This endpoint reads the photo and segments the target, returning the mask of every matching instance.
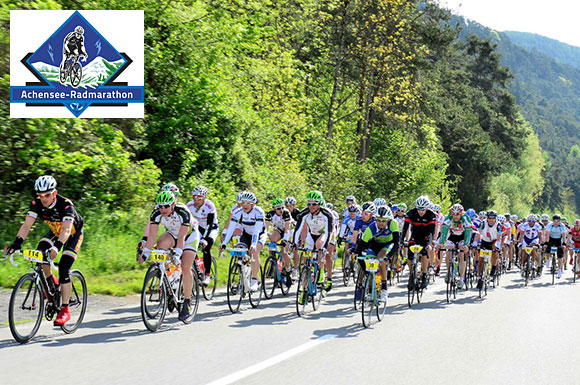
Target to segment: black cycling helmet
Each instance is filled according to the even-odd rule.
[[[558,214],[554,214],[552,218],[552,220],[561,220],[561,216]]]
[[[488,219],[496,219],[498,214],[497,213],[495,210],[489,210],[486,215]]]

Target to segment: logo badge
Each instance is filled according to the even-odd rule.
[[[15,11],[11,11],[11,85],[10,90],[11,118],[46,117],[76,117],[121,118],[142,118],[144,109],[143,11],[81,11]]]

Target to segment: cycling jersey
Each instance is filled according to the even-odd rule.
[[[358,233],[359,240],[363,234],[369,226],[373,223],[375,223],[375,221],[374,217],[371,217],[369,221],[365,222],[362,218],[360,218],[356,221],[354,226],[354,230],[356,230],[360,233]]]
[[[449,236],[449,241],[458,242],[463,237],[463,245],[469,245],[471,238],[471,234],[473,230],[473,225],[469,217],[465,214],[462,215],[458,222],[454,221],[452,214],[450,214],[445,218],[445,222],[442,226],[442,233],[438,244],[445,244]]]
[[[52,233],[58,237],[62,231],[62,226],[63,222],[72,222],[73,224],[71,231],[71,235],[82,230],[83,224],[83,219],[77,212],[72,201],[60,195],[57,195],[55,201],[47,208],[43,205],[39,198],[33,200],[30,205],[27,215],[35,219],[39,217],[48,225]]]
[[[503,226],[496,222],[490,226],[487,220],[480,223],[480,230],[481,240],[487,242],[492,242],[497,240],[499,235],[500,237],[503,232]]]
[[[570,231],[571,238],[574,243],[576,249],[580,247],[580,229],[576,230],[576,229],[574,226]]]
[[[524,247],[529,245],[533,243],[533,244],[537,244],[539,241],[539,234],[541,231],[541,227],[537,222],[531,227],[528,222],[524,222],[518,226],[518,230],[522,231],[524,233],[524,237],[523,241]]]
[[[244,238],[247,238],[246,234],[251,236],[250,245],[255,247],[259,241],[262,241],[262,235],[265,234],[264,225],[265,213],[259,206],[255,206],[247,213],[242,209],[235,212],[231,222],[237,223],[242,227]],[[230,240],[234,232],[235,226],[229,226],[228,231],[224,239],[223,244],[227,244]]]
[[[376,255],[389,244],[394,243],[394,245],[388,255],[389,258],[397,253],[399,240],[399,230],[398,223],[396,220],[390,219],[385,229],[379,229],[377,223],[373,221],[365,230],[357,244],[357,247],[355,253],[360,255],[362,251],[368,248],[372,252],[370,253]]]
[[[408,229],[412,224],[411,233],[411,237],[410,244],[418,244],[426,246],[429,241],[433,239],[437,220],[435,213],[428,209],[423,216],[420,216],[416,208],[412,208],[406,215],[403,229],[402,240],[405,240]]]
[[[400,229],[402,230],[404,228],[405,220],[405,216],[396,216],[395,219],[398,222],[399,228]]]
[[[218,229],[219,227],[216,208],[214,204],[210,199],[206,199],[202,205],[198,208],[194,206],[194,201],[187,202],[187,207],[196,220],[200,230],[202,239],[210,237],[214,240],[217,235]],[[213,231],[214,234],[210,235]]]
[[[554,225],[552,221],[545,227],[545,231],[549,231],[549,237],[552,238],[557,239],[561,239],[563,235],[564,237],[568,231],[566,227],[566,226],[561,223],[557,226]]]
[[[362,218],[360,216],[356,216],[356,218],[352,219],[350,217],[346,217],[343,221],[340,231],[339,236],[341,238],[343,238],[347,236],[350,236],[354,230],[355,225],[357,221]]]
[[[294,224],[297,222],[298,216],[300,214],[300,210],[295,207],[290,213]]]
[[[299,215],[292,243],[296,243],[296,235],[300,236],[303,227],[306,225],[308,229],[308,233],[317,237],[323,235],[326,237],[323,248],[326,248],[330,239],[330,235],[333,229],[333,216],[326,208],[320,207],[318,214],[311,214],[309,208],[304,209]]]
[[[197,223],[186,206],[182,204],[177,204],[171,214],[166,217],[163,216],[158,208],[154,209],[150,216],[150,223],[157,225],[162,224],[172,236],[176,239],[182,226],[188,227],[188,233],[195,227],[197,230]]]
[[[282,234],[284,234],[286,225],[287,222],[291,221],[290,212],[284,208],[282,215],[277,214],[276,210],[272,210],[267,213],[265,219],[267,222],[271,222],[273,228],[277,230]],[[284,239],[287,240],[287,238]]]

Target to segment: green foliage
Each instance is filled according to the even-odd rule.
[[[536,50],[548,56],[553,58],[560,63],[572,65],[577,68],[580,68],[580,47],[572,46],[546,37],[531,33],[511,31],[504,31],[503,33],[508,36],[512,42],[530,51]]]

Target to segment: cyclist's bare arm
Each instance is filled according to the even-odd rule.
[[[23,238],[21,239],[26,239],[32,227],[36,220],[37,219],[30,216],[26,216],[24,223],[21,226],[18,232],[17,236]]]
[[[63,221],[62,226],[62,230],[58,237],[58,241],[59,241],[63,244],[65,244],[69,237],[72,231],[73,226],[73,222],[71,221]],[[52,259],[56,258],[59,252],[55,249],[51,249],[50,251],[50,255]]]
[[[146,243],[145,248],[152,249],[156,241],[158,233],[159,228],[159,224],[150,224],[149,230],[149,234],[148,239]]]
[[[183,250],[186,236],[187,236],[189,230],[189,226],[184,226],[182,225],[178,234],[176,247],[182,250]]]

